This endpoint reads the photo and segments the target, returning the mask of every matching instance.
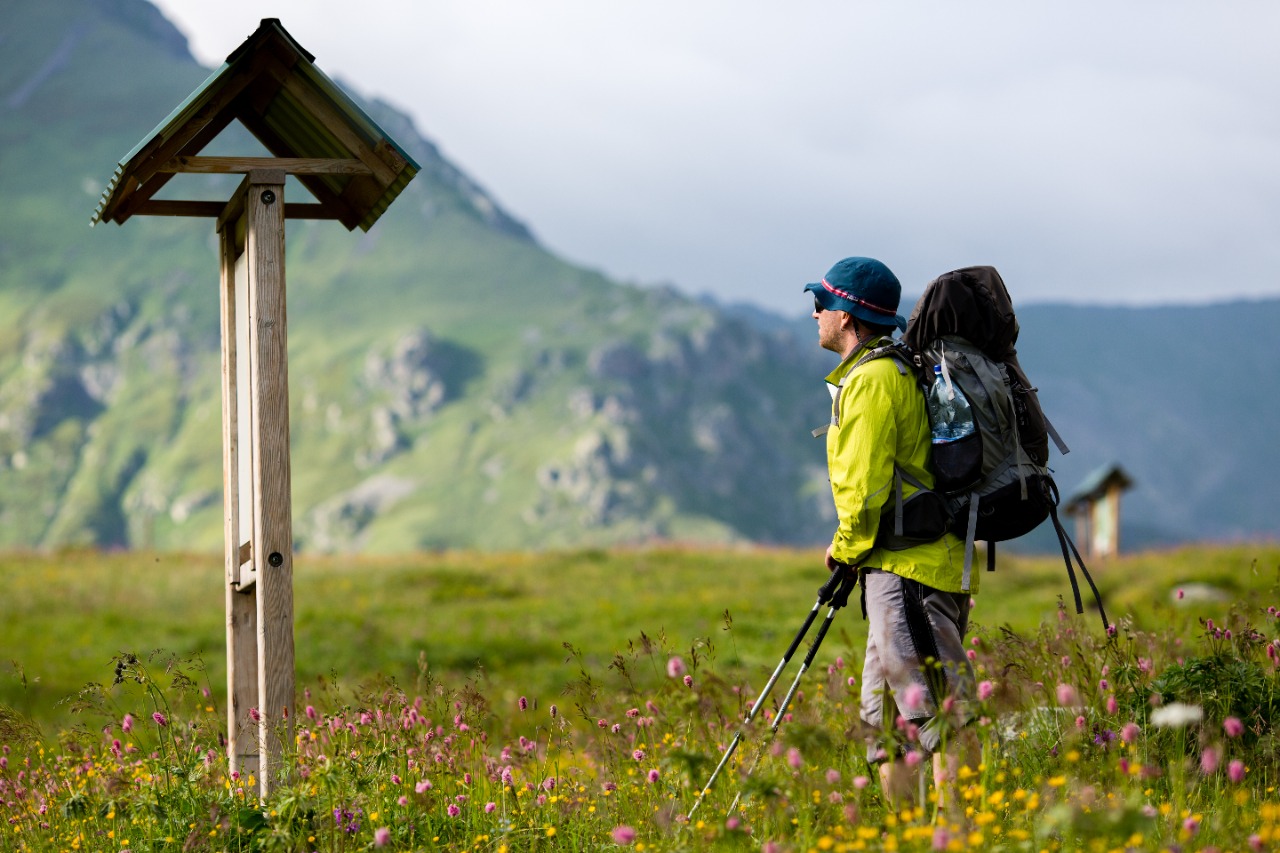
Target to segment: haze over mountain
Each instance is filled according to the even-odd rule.
[[[477,180],[453,167],[404,114],[376,100],[363,106],[423,169],[369,234],[349,233],[334,223],[289,221],[287,242],[295,536],[300,551],[390,551],[444,547],[541,548],[655,541],[822,544],[833,521],[821,447],[807,431],[825,420],[828,398],[820,383],[832,359],[817,348],[811,321],[692,300],[670,290],[621,285],[556,258],[537,244],[536,230],[499,206]],[[222,548],[217,261],[211,221],[135,218],[123,228],[86,226],[115,163],[209,74],[189,56],[184,37],[144,0],[53,0],[41,4],[5,3],[0,18],[0,371],[0,546]],[[1267,503],[1280,469],[1280,453],[1270,435],[1279,407],[1266,392],[1280,383],[1270,332],[1280,320],[1280,300],[1211,307],[1130,309],[1034,305],[1022,309],[1022,361],[1074,453],[1054,464],[1067,491],[1096,465],[1118,460],[1139,484],[1125,503],[1125,533],[1135,543],[1275,535],[1280,526]],[[226,179],[175,178],[175,193],[227,198]],[[258,153],[244,133],[214,143],[222,153]],[[956,258],[958,266],[1000,259]]]

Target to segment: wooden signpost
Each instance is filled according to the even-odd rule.
[[[349,229],[369,229],[417,172],[419,166],[313,64],[314,59],[293,40],[276,19],[267,19],[224,65],[121,161],[92,221],[124,223],[131,215],[215,217],[220,249],[220,281],[228,708],[228,754],[231,770],[256,778],[261,796],[267,796],[288,773],[295,718],[295,674],[289,406],[285,264],[285,222],[291,218],[337,219]],[[156,200],[154,194],[179,173],[239,173],[245,177],[227,202]],[[198,152],[236,119],[252,132],[274,157],[200,157]],[[285,203],[286,178],[292,175],[318,199],[316,203]]]

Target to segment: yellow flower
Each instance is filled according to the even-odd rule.
[[[545,833],[546,837],[554,837],[557,831],[555,826],[547,826],[545,829]]]

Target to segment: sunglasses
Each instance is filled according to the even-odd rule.
[[[815,296],[814,303],[814,309],[815,313],[820,313],[827,309],[822,305]]]

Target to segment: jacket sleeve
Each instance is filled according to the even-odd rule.
[[[884,370],[897,371],[886,361],[869,364],[848,378],[837,402],[839,423],[828,432],[828,468],[839,523],[833,538],[832,556],[839,562],[860,566],[874,547],[882,506],[891,498],[895,450],[897,441],[893,399]]]

